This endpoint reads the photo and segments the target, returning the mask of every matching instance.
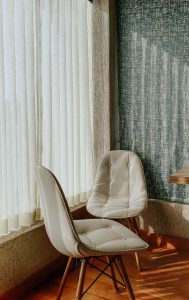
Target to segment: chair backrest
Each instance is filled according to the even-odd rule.
[[[141,208],[141,212],[146,206],[147,200],[147,196],[146,183],[144,174],[142,164],[138,156],[134,153],[130,151],[120,150],[111,151],[104,156],[100,162],[97,172],[93,189],[91,197],[91,203],[95,201],[95,197],[100,198],[100,195],[110,203],[114,206],[113,203],[115,200],[115,206],[118,199],[120,200],[120,204],[126,202],[128,207],[132,206],[137,205]],[[90,207],[90,198],[88,204]]]
[[[51,242],[57,250],[64,254],[68,256],[79,257],[80,255],[78,251],[78,244],[80,241],[74,226],[73,222],[67,203],[65,196],[61,187],[58,181],[53,173],[44,167],[39,165],[37,168],[37,180],[39,188],[41,199],[41,204],[42,212],[44,219],[45,227],[48,235]]]

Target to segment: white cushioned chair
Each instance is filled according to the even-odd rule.
[[[124,226],[114,221],[104,219],[100,220],[94,219],[77,220],[73,221],[63,192],[58,181],[52,172],[42,166],[37,166],[37,179],[41,196],[41,203],[45,226],[48,235],[51,242],[58,251],[69,257],[56,300],[60,299],[65,283],[66,277],[72,264],[73,258],[81,258],[81,267],[75,299],[80,300],[82,296],[86,291],[83,293],[84,278],[87,264],[91,265],[91,257],[98,259],[102,256],[108,256],[108,263],[103,261],[106,265],[102,273],[111,276],[106,273],[106,269],[110,267],[113,283],[116,289],[118,288],[117,284],[118,282],[126,287],[127,287],[130,299],[135,299],[131,285],[121,256],[129,251],[137,251],[145,249],[149,246],[146,243],[134,233]],[[123,282],[121,282],[115,278],[114,266],[118,263],[119,261]],[[100,269],[94,265],[95,269]]]
[[[128,218],[129,225],[132,230],[139,235],[140,235],[135,217],[143,213],[147,205],[147,196],[146,183],[142,165],[138,156],[134,153],[130,151],[120,150],[114,150],[105,155],[100,162],[91,195],[87,203],[87,211],[95,217],[113,219],[124,219]],[[137,264],[139,271],[141,268],[138,255],[136,255]]]

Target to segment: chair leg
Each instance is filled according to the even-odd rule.
[[[135,298],[131,284],[129,280],[129,278],[125,268],[123,260],[121,256],[120,255],[116,257],[118,258],[120,264],[121,270],[123,275],[124,283],[127,287],[129,295],[130,300],[135,300]]]
[[[105,257],[107,258],[108,265],[109,263],[110,265],[111,275],[113,278],[112,279],[114,286],[115,289],[118,290],[118,286],[116,280],[114,280],[115,276],[115,270],[114,272],[113,262],[110,264],[110,257],[109,256]]]
[[[133,218],[128,218],[129,222],[130,229],[133,230],[140,238],[140,233],[137,222],[136,221],[135,217],[131,217]],[[137,252],[135,252],[135,256],[137,267],[139,272],[141,272],[142,268],[139,256],[139,253]]]
[[[133,225],[134,229],[138,236],[141,237],[138,225],[136,221],[135,217],[133,217],[131,218]]]
[[[56,299],[56,300],[60,300],[62,293],[66,280],[67,275],[70,269],[73,259],[72,257],[69,257],[66,267],[66,268],[63,275],[60,286],[58,292]]]
[[[82,261],[80,271],[78,283],[77,287],[76,296],[75,300],[80,300],[82,297],[83,288],[85,275],[86,269],[86,263],[85,259],[82,259]]]
[[[129,226],[130,229],[135,232],[135,229],[133,223],[132,218],[128,218]]]
[[[138,270],[140,273],[142,270],[141,263],[139,253],[137,252],[135,252],[135,257]]]

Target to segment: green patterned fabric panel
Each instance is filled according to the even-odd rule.
[[[179,0],[118,0],[118,54],[119,76],[120,132],[120,137],[121,149],[131,150],[137,153],[142,160],[147,181],[148,193],[150,198],[167,200],[177,202],[189,203],[188,194],[189,187],[183,185],[169,184],[168,180],[173,171],[189,164],[189,1]]]

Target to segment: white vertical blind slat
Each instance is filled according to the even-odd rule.
[[[6,165],[7,158],[6,157],[6,123],[5,114],[6,116],[5,109],[6,111],[5,100],[4,79],[4,53],[3,32],[3,17],[2,13],[3,9],[2,4],[2,0],[0,2],[0,50],[1,48],[0,55],[0,108],[1,106],[0,113],[0,161],[1,165],[0,176],[0,189],[1,193],[0,210],[0,215],[1,219],[5,219],[7,217],[7,213],[6,190],[6,180],[7,176]]]
[[[27,127],[28,145],[28,155],[27,159],[28,163],[28,169],[27,171],[29,175],[29,179],[30,195],[29,200],[28,207],[30,207],[30,211],[34,211],[35,207],[36,189],[36,183],[33,175],[34,171],[34,167],[36,164],[36,128],[35,105],[35,80],[34,76],[35,72],[34,66],[35,67],[34,61],[36,48],[34,50],[34,11],[35,13],[33,1],[25,1],[25,42],[26,64],[26,77],[27,99],[27,105],[26,109],[28,118],[27,119],[28,129]],[[33,74],[33,76],[30,75]]]
[[[67,128],[68,124],[67,119],[68,118],[67,113],[67,97],[66,78],[67,74],[66,73],[66,68],[61,66],[66,66],[66,42],[65,44],[66,28],[65,26],[66,22],[66,17],[65,19],[66,14],[65,5],[63,1],[59,1],[59,78],[60,100],[60,116],[61,114],[60,123],[60,137],[61,135],[60,144],[60,149],[61,155],[60,160],[61,170],[63,170],[60,175],[61,181],[63,183],[63,187],[67,196],[68,192],[68,176],[67,178],[68,162],[67,158],[68,156],[68,149],[67,144],[68,136],[68,132]]]
[[[60,109],[59,88],[59,45],[58,41],[59,31],[59,13],[58,15],[59,7],[59,1],[55,0],[52,4],[52,11],[51,36],[51,63],[52,79],[51,83],[52,89],[52,130],[52,136],[53,140],[52,147],[52,165],[56,165],[56,158],[61,156],[59,155],[61,155],[59,144],[60,138],[60,129],[59,131],[60,123]],[[60,164],[57,164],[57,172],[60,173]]]
[[[79,205],[80,201],[80,172],[79,174],[80,166],[80,149],[79,145],[80,141],[80,114],[78,113],[80,108],[79,85],[80,80],[79,75],[79,58],[78,39],[79,41],[78,32],[78,8],[77,1],[73,1],[72,10],[73,15],[75,16],[72,20],[72,49],[74,49],[74,54],[72,55],[73,59],[73,66],[72,64],[73,70],[73,137],[74,145],[73,149],[74,153],[73,152],[74,170],[74,190],[73,194],[75,195],[75,199],[74,203]]]
[[[66,29],[65,43],[66,45],[66,75],[67,97],[67,131],[68,141],[67,139],[68,151],[67,150],[68,155],[68,168],[67,172],[68,176],[68,192],[69,200],[68,200],[71,206],[74,206],[73,199],[72,197],[74,193],[73,188],[74,179],[73,172],[73,153],[74,149],[73,130],[73,121],[74,123],[73,116],[73,73],[72,75],[73,67],[73,62],[72,55],[74,50],[76,50],[72,48],[72,8],[73,4],[71,3],[74,1],[70,0],[72,1],[65,1],[66,13],[65,17],[66,19],[65,27]]]
[[[15,75],[16,85],[17,113],[17,133],[16,137],[19,148],[17,152],[18,174],[18,197],[17,201],[18,205],[18,212],[20,207],[22,207],[22,201],[23,197],[28,197],[27,188],[27,183],[22,181],[27,180],[23,174],[23,167],[24,163],[23,160],[25,161],[24,141],[26,142],[23,136],[23,132],[25,127],[24,117],[25,111],[23,111],[25,103],[26,95],[26,91],[25,87],[26,83],[25,68],[25,42],[24,35],[25,37],[24,22],[24,2],[19,2],[14,8],[14,23],[15,45],[15,67],[16,73]]]
[[[47,0],[43,0],[41,3],[41,38],[42,42],[41,47],[41,59],[42,69],[41,73],[42,79],[42,107],[43,115],[42,130],[43,130],[42,134],[43,142],[42,141],[43,147],[43,160],[47,165],[51,166],[52,156],[52,112],[51,101],[52,97],[51,80],[51,11],[50,13],[51,5],[51,1]]]
[[[15,141],[16,129],[16,123],[15,104],[15,74],[14,69],[15,71],[14,32],[14,2],[10,0],[6,1],[3,1],[3,33],[4,55],[4,79],[5,101],[5,108],[6,130],[6,159],[6,171],[7,200],[7,210],[6,214],[8,218],[14,215],[15,211],[16,203],[11,201],[12,196],[17,194],[15,178],[17,178],[16,165],[16,145]],[[11,228],[13,225],[11,223]]]

